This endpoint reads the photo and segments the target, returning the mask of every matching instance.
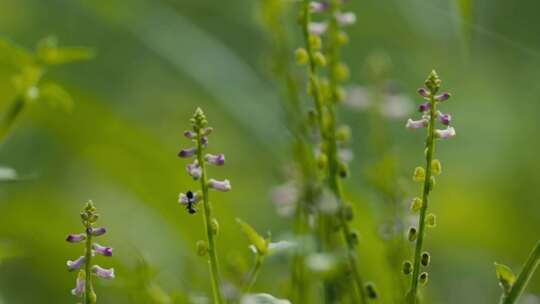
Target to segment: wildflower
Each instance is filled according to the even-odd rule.
[[[85,258],[86,257],[82,256],[77,259],[73,261],[69,260],[67,261],[68,271],[72,271],[80,268],[85,262]]]
[[[439,102],[442,102],[447,100],[451,97],[450,93],[446,92],[443,93],[435,96],[434,99]]]
[[[443,124],[448,126],[450,124],[451,120],[451,115],[447,114],[444,114],[439,111],[438,110],[436,114],[437,120],[438,120]]]
[[[186,207],[189,213],[192,214],[196,213],[197,209],[194,208],[194,206],[199,200],[199,195],[196,194],[191,191],[187,191],[186,194],[182,193],[180,193],[179,198],[179,203],[182,204],[186,205]]]
[[[202,175],[202,170],[200,166],[199,167],[198,162],[196,159],[194,162],[187,165],[186,168],[186,169],[190,176],[191,175],[194,180],[198,180]]]
[[[103,268],[98,265],[94,265],[92,268],[93,272],[99,277],[105,279],[115,279],[114,268],[107,269]]]
[[[287,183],[276,187],[271,191],[270,197],[272,201],[276,206],[278,214],[284,217],[288,217],[293,215],[296,208],[296,203],[299,198],[299,191],[292,181]]]
[[[182,149],[178,154],[178,156],[182,158],[186,158],[194,156],[197,151],[197,149],[195,148],[190,148],[186,149]]]
[[[409,118],[406,124],[406,128],[413,129],[424,128],[428,126],[429,122],[427,119],[423,118],[419,120],[416,120],[416,121]]]
[[[440,139],[448,139],[454,137],[456,134],[455,129],[452,127],[448,127],[445,129],[441,130],[439,129],[435,130],[435,136]]]
[[[209,163],[220,166],[225,164],[225,156],[222,154],[214,155],[210,154],[206,154],[205,157],[206,161]]]
[[[348,26],[353,25],[356,21],[356,15],[352,12],[347,12],[343,13],[337,13],[336,17],[337,21],[340,26]]]
[[[192,131],[188,130],[184,132],[184,136],[189,139],[194,139],[196,137],[196,133]]]
[[[92,259],[95,255],[95,253],[108,257],[112,256],[113,249],[110,247],[106,247],[92,242],[93,237],[97,237],[105,234],[106,230],[104,227],[92,228],[99,216],[92,202],[90,200],[86,205],[81,215],[82,222],[85,228],[85,233],[69,235],[66,240],[71,243],[80,242],[84,240],[86,244],[85,248],[92,248],[89,250],[85,249],[84,255],[73,261],[68,259],[67,263],[68,271],[72,271],[77,269],[81,269],[78,274],[75,289],[72,289],[72,294],[79,297],[83,296],[87,299],[93,299],[94,304],[96,296],[93,290],[92,283],[92,274],[86,271],[92,269],[98,277],[109,279],[114,278],[114,269],[105,269],[95,265],[91,267],[82,267],[83,264],[88,266],[92,264]],[[88,282],[90,287],[87,291],[85,286]]]
[[[328,24],[324,22],[311,22],[308,26],[308,30],[310,34],[317,35],[321,35],[326,32],[327,28],[328,28]]]
[[[425,98],[429,98],[431,95],[429,91],[427,89],[423,88],[419,88],[417,91],[418,94]]]
[[[208,185],[212,188],[219,191],[224,192],[230,191],[231,189],[231,185],[229,181],[229,180],[226,179],[222,181],[219,181],[214,179],[211,179],[208,181]]]
[[[328,9],[329,5],[327,2],[317,2],[314,1],[310,2],[310,8],[311,12],[316,13],[320,13]]]
[[[420,104],[420,106],[418,108],[419,112],[424,113],[428,111],[429,111],[429,110],[431,106],[432,105],[428,102],[427,102]]]

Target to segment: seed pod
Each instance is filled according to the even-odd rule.
[[[424,272],[420,274],[419,279],[420,283],[424,285],[427,284],[428,280],[428,273],[426,272]]]
[[[317,65],[322,67],[326,66],[327,62],[326,57],[320,52],[316,52],[314,55],[314,60]]]
[[[365,288],[366,294],[369,299],[376,299],[378,298],[378,294],[374,284],[370,282],[368,282],[365,286]]]
[[[342,218],[346,221],[350,221],[353,219],[354,215],[352,207],[350,204],[345,204],[341,209],[341,214]]]
[[[407,261],[404,262],[402,266],[402,270],[403,274],[407,275],[411,274],[413,267],[411,262],[407,260]]]
[[[426,218],[426,222],[427,226],[431,228],[436,227],[436,218],[435,214],[431,213],[429,214],[428,214]]]
[[[408,233],[408,240],[412,242],[416,240],[417,238],[417,229],[414,227],[410,227]]]
[[[442,172],[442,166],[439,160],[438,159],[434,159],[431,164],[432,172],[437,175],[440,175]]]
[[[322,41],[320,37],[316,35],[309,35],[308,39],[310,45],[313,50],[317,50],[321,49],[322,45]]]
[[[423,205],[423,203],[421,199],[417,197],[415,197],[411,203],[410,210],[414,212],[416,212],[420,211]]]
[[[319,169],[325,169],[328,163],[328,158],[326,154],[324,153],[319,153],[317,157],[317,165]]]
[[[199,256],[205,256],[208,252],[208,245],[203,240],[199,240],[196,242],[197,254]]]
[[[430,254],[427,252],[423,252],[421,256],[421,264],[425,267],[427,267],[429,265],[430,261]]]
[[[218,235],[219,231],[219,224],[216,218],[212,218],[211,223],[212,234],[217,235]]]
[[[418,182],[423,182],[425,178],[425,171],[423,167],[416,167],[413,174],[413,181]]]

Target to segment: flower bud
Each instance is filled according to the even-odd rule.
[[[99,227],[97,228],[89,228],[89,233],[90,233],[94,236],[100,236],[106,233],[106,228],[104,227]]]
[[[333,73],[334,71],[335,78],[339,81],[345,81],[349,78],[350,74],[350,73],[349,69],[347,65],[343,63],[338,63],[335,67]]]
[[[421,256],[421,264],[425,267],[427,267],[429,265],[430,261],[430,254],[427,252],[423,252]]]
[[[349,176],[349,169],[347,164],[343,162],[339,162],[338,166],[338,173],[341,178],[345,178]]]
[[[438,110],[436,114],[437,120],[438,120],[444,125],[448,126],[450,124],[451,120],[451,115],[449,114],[444,114],[439,111]]]
[[[410,210],[414,212],[416,212],[420,211],[423,205],[422,199],[418,198],[420,197],[415,197],[412,201],[411,203]]]
[[[431,213],[427,215],[426,219],[426,223],[428,227],[432,228],[436,227],[436,218],[435,214]]]
[[[432,70],[432,71],[425,82],[426,87],[429,89],[432,94],[436,93],[439,89],[441,85],[442,82],[438,76],[435,70]]]
[[[350,240],[353,246],[354,244],[354,246],[358,245],[359,241],[359,236],[358,231],[354,230],[350,233]],[[338,228],[339,230],[339,227]]]
[[[429,102],[425,102],[421,104],[420,104],[418,108],[418,111],[422,113],[429,111],[431,107],[431,103]]]
[[[205,241],[201,240],[199,240],[196,242],[197,254],[199,256],[205,256],[208,252],[208,246]]]
[[[327,62],[325,56],[320,52],[316,52],[314,55],[314,60],[317,65],[322,67],[326,66]]]
[[[436,184],[436,179],[433,175],[432,177],[431,175],[430,180],[428,187],[429,185],[429,191],[432,191],[434,188]]]
[[[327,23],[321,22],[310,22],[308,26],[308,30],[310,34],[317,35],[321,35],[326,32],[326,31],[328,27]]]
[[[212,218],[211,223],[211,231],[213,235],[218,235],[219,231],[219,224],[216,218]]]
[[[327,2],[319,2],[313,1],[309,3],[310,10],[311,12],[316,13],[320,13],[326,10],[329,6]]]
[[[439,160],[435,159],[431,161],[431,169],[434,174],[439,175],[442,173],[442,166]]]
[[[424,285],[427,284],[428,280],[428,273],[426,272],[424,272],[420,274],[419,278],[419,282]]]
[[[342,218],[346,221],[352,221],[354,216],[353,208],[352,208],[351,204],[347,204],[344,204],[341,209],[341,214]]]
[[[229,180],[226,179],[222,181],[219,181],[214,179],[210,179],[208,182],[209,187],[222,192],[227,192],[231,190],[231,185],[229,181]]]
[[[351,130],[349,126],[345,125],[343,125],[338,128],[336,132],[336,140],[344,143],[349,141],[351,136]]]
[[[85,291],[85,278],[84,271],[80,271],[76,281],[76,286],[75,288],[71,290],[72,295],[79,297],[82,297]]]
[[[71,234],[67,236],[66,241],[72,243],[77,243],[82,241],[86,239],[86,235],[83,233],[79,234]]]
[[[416,167],[413,174],[413,181],[418,182],[423,182],[425,178],[425,169],[422,167]]]
[[[378,298],[378,294],[377,292],[374,284],[370,282],[368,282],[365,286],[365,288],[366,294],[369,299],[376,299]]]
[[[339,31],[337,35],[337,41],[340,45],[344,45],[348,43],[349,39],[348,34],[342,31]]]
[[[309,56],[307,52],[304,48],[299,48],[295,51],[295,55],[296,63],[299,65],[304,65],[308,62],[309,58]]]
[[[402,270],[403,274],[408,275],[412,272],[413,266],[412,268],[412,263],[409,261],[405,261],[402,266]]]
[[[436,101],[442,102],[448,100],[451,96],[451,94],[447,92],[444,92],[444,93],[437,95],[434,97]]]
[[[410,227],[408,233],[408,240],[412,242],[416,240],[417,238],[417,229],[414,227]]]
[[[428,90],[424,88],[419,88],[417,91],[418,94],[425,98],[429,98],[431,96]]]
[[[311,35],[308,36],[308,43],[309,43],[312,50],[317,50],[321,49],[322,45],[322,41],[320,37],[321,36],[311,34]]]
[[[189,139],[195,139],[197,135],[194,131],[187,130],[184,132],[184,136]]]
[[[325,169],[328,163],[328,158],[326,154],[324,153],[319,153],[317,156],[317,164],[319,169]]]
[[[353,25],[356,21],[356,15],[352,12],[347,12],[343,13],[336,13],[336,17],[337,21],[340,26],[348,26]]]
[[[197,148],[189,148],[187,149],[183,149],[178,153],[178,157],[185,158],[191,157],[194,156],[197,151]]]

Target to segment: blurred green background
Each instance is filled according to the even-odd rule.
[[[39,39],[54,33],[62,45],[92,46],[98,56],[92,61],[51,69],[46,78],[62,83],[74,97],[74,107],[68,112],[35,103],[24,113],[0,151],[1,165],[16,168],[21,175],[32,177],[26,182],[0,185],[0,245],[16,257],[0,259],[0,303],[74,303],[78,300],[69,294],[76,276],[66,271],[65,261],[79,256],[83,248],[65,243],[66,234],[80,231],[79,212],[85,201],[92,198],[102,215],[100,222],[111,231],[100,241],[115,248],[113,259],[99,259],[100,266],[116,268],[117,280],[97,283],[99,303],[159,303],[144,297],[140,284],[142,257],[156,272],[150,294],[177,294],[192,298],[209,293],[207,263],[195,255],[195,242],[203,237],[202,217],[189,215],[177,203],[177,193],[195,186],[185,172],[186,161],[176,158],[176,152],[188,142],[181,136],[196,106],[202,106],[215,130],[209,151],[226,153],[227,166],[210,170],[213,177],[231,179],[233,192],[212,194],[216,217],[220,220],[219,252],[226,279],[251,263],[252,256],[234,220],[238,216],[253,224],[260,232],[271,231],[275,240],[290,232],[291,221],[278,216],[268,196],[272,187],[283,182],[282,166],[288,162],[289,135],[284,124],[279,92],[268,71],[269,42],[257,19],[258,1],[172,0],[0,0],[0,35],[31,49]],[[352,75],[351,84],[367,84],[366,57],[375,52],[385,52],[393,61],[392,79],[416,102],[415,90],[434,67],[443,80],[443,87],[455,96],[443,108],[454,115],[457,138],[440,143],[437,153],[445,168],[433,197],[432,211],[438,215],[438,227],[427,236],[427,247],[434,260],[426,293],[428,303],[495,303],[500,294],[492,262],[503,262],[518,270],[540,234],[540,161],[538,157],[540,122],[540,25],[538,1],[471,0],[472,9],[459,12],[458,2],[447,0],[353,0],[346,6],[357,14],[358,23],[349,30],[351,43],[344,50]],[[347,189],[358,210],[354,225],[362,234],[359,248],[363,275],[378,284],[382,303],[389,303],[390,276],[400,275],[398,269],[388,269],[383,257],[384,243],[376,237],[380,220],[376,198],[364,178],[366,168],[376,156],[367,152],[369,126],[366,114],[344,110],[341,116],[352,126],[355,154]],[[400,171],[406,180],[408,200],[417,195],[418,189],[408,178],[414,167],[422,163],[423,134],[406,132],[403,120],[387,121],[401,158]],[[268,258],[254,290],[283,297],[289,270],[286,257]],[[0,65],[0,107],[4,111],[13,98],[12,69]],[[540,294],[540,277],[537,273],[527,291],[531,294]],[[528,297],[532,304],[539,298]]]

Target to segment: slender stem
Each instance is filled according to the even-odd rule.
[[[257,253],[256,256],[254,265],[250,272],[248,281],[244,289],[245,294],[249,293],[256,281],[262,265],[263,263],[264,257]]]
[[[338,200],[341,207],[344,205],[339,173],[339,160],[337,154],[336,127],[336,115],[335,106],[339,101],[339,79],[337,78],[336,69],[340,61],[340,48],[338,39],[339,29],[336,17],[339,4],[337,0],[332,0],[330,7],[330,13],[331,17],[328,31],[330,42],[328,47],[329,71],[329,76],[331,99],[327,107],[329,119],[327,133],[329,186]],[[367,303],[367,297],[364,291],[364,283],[358,269],[355,245],[348,222],[341,216],[339,216],[339,222],[342,233],[347,246],[347,255],[348,261],[353,277],[353,283],[355,284],[357,292],[356,296],[360,299],[360,303]]]
[[[92,227],[88,226],[86,232],[85,255],[85,281],[84,304],[94,304],[95,295],[93,290],[92,277],[91,269],[92,263],[91,258],[92,260],[92,237],[91,228]]]
[[[197,130],[197,159],[202,172],[201,179],[201,184],[203,204],[204,211],[203,215],[208,244],[209,263],[211,278],[214,302],[214,304],[221,304],[223,301],[220,289],[220,279],[219,274],[218,261],[214,239],[214,232],[212,226],[211,206],[209,200],[208,181],[205,164],[205,160],[203,156],[203,150],[201,130]]]
[[[540,263],[540,241],[538,241],[533,249],[530,254],[529,257],[524,266],[516,281],[512,287],[509,294],[503,297],[502,304],[512,304],[516,302],[522,293]]]
[[[416,242],[412,277],[411,282],[411,287],[407,298],[408,303],[415,304],[417,300],[418,287],[418,283],[420,272],[421,254],[423,246],[426,223],[426,218],[428,206],[428,200],[431,189],[430,182],[431,184],[432,168],[432,163],[435,145],[435,129],[436,103],[433,94],[431,94],[430,101],[430,117],[427,134],[426,149],[427,147],[426,156],[425,178],[423,184],[422,207],[420,211],[418,234]]]
[[[0,122],[0,143],[3,143],[5,140],[16,120],[23,110],[25,105],[25,101],[22,96],[18,96],[10,106],[6,113]]]

